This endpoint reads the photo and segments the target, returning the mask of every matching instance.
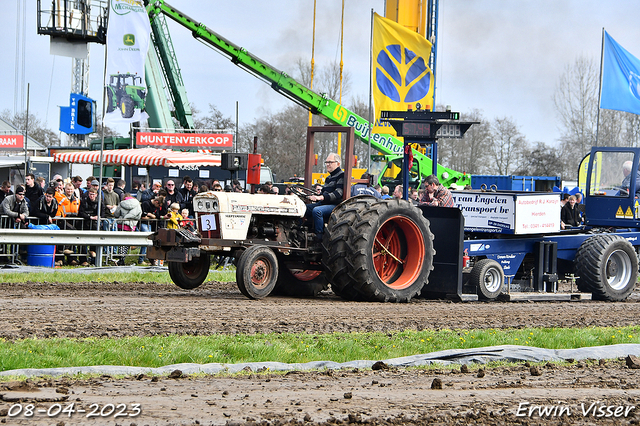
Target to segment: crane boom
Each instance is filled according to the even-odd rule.
[[[205,25],[200,23],[168,4],[164,0],[146,1],[148,13],[152,21],[159,15],[164,15],[192,32],[192,35],[230,59],[236,65],[270,85],[274,90],[315,114],[320,115],[334,124],[344,126],[350,126],[354,128],[355,136],[365,143],[370,143],[373,148],[385,155],[385,163],[403,158],[403,142],[394,135],[374,133],[370,135],[369,121],[361,117],[325,95],[316,93],[281,71],[216,33]],[[470,183],[470,176],[460,172],[438,165],[437,170],[440,181],[446,186],[452,183],[465,184]],[[414,163],[414,169],[422,176],[431,174],[432,170],[431,158],[413,149]]]

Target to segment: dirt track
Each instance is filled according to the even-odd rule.
[[[145,377],[117,380],[106,377],[85,381],[56,380],[49,382],[6,384],[0,388],[0,420],[12,424],[55,424],[45,413],[29,419],[21,415],[10,417],[6,415],[13,398],[22,395],[25,405],[39,396],[46,410],[59,398],[63,407],[72,402],[88,408],[90,404],[124,403],[130,412],[132,403],[141,403],[142,413],[136,418],[110,416],[94,419],[75,413],[71,418],[55,417],[66,424],[85,424],[96,419],[98,424],[193,424],[197,419],[200,424],[310,422],[362,422],[374,424],[423,424],[436,422],[446,424],[563,423],[605,422],[615,424],[640,421],[640,371],[628,369],[622,360],[601,365],[597,362],[577,363],[567,368],[542,368],[540,377],[533,375],[527,366],[486,371],[486,377],[478,378],[476,370],[457,374],[446,371],[393,370],[275,375],[251,374],[238,378],[161,378],[158,382]],[[36,337],[140,336],[145,335],[280,332],[389,331],[406,329],[610,326],[636,325],[640,314],[640,298],[636,292],[627,302],[463,303],[417,300],[407,304],[348,303],[328,293],[314,300],[271,297],[261,301],[246,300],[232,283],[207,283],[196,290],[184,291],[172,285],[147,283],[78,284],[0,284],[0,338],[13,339]],[[629,410],[626,417],[583,415],[581,404],[587,409],[597,400],[606,405],[639,406]],[[563,417],[515,416],[524,401],[563,410]],[[430,389],[435,378],[442,379],[442,390]]]

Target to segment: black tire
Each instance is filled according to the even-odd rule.
[[[504,272],[501,266],[497,261],[490,259],[481,259],[474,265],[470,273],[469,280],[469,284],[476,287],[479,298],[483,300],[495,300],[500,294],[504,285]]]
[[[196,288],[204,282],[209,272],[210,266],[210,255],[206,254],[201,254],[199,258],[195,258],[190,262],[185,263],[175,262],[167,262],[170,276],[173,282],[180,288],[188,290]]]
[[[279,263],[278,278],[275,288],[272,293],[293,297],[313,298],[318,296],[321,291],[328,288],[328,282],[324,271],[318,270],[311,270],[289,269],[282,260]]]
[[[366,300],[384,302],[408,302],[419,293],[428,281],[428,276],[433,267],[433,236],[429,228],[429,221],[421,215],[421,211],[407,200],[381,200],[371,204],[358,215],[352,235],[349,241],[350,260],[352,267],[349,274],[356,287]]]
[[[357,300],[363,297],[356,288],[355,283],[349,275],[349,271],[353,269],[347,257],[350,251],[349,240],[352,234],[353,226],[360,218],[360,212],[368,208],[377,199],[367,196],[361,196],[348,199],[337,206],[330,216],[323,238],[322,248],[323,262],[332,291],[337,295],[347,300]]]
[[[133,100],[130,96],[126,95],[128,96],[123,96],[121,99],[120,105],[121,113],[123,118],[130,118],[133,116],[134,112],[134,102]]]
[[[269,295],[275,287],[278,277],[278,262],[275,254],[269,247],[265,246],[256,245],[248,248],[241,254],[237,264],[236,277],[237,285],[240,291],[246,296],[251,299],[261,299]]]
[[[117,100],[115,94],[112,89],[108,89],[108,95],[107,104],[106,109],[107,107],[107,113],[112,113],[115,109],[115,105],[117,104]]]
[[[574,262],[574,270],[578,277],[577,281],[578,289],[584,292],[591,292],[594,300],[623,301],[632,293],[638,278],[638,260],[634,248],[629,241],[618,235],[606,234],[601,234],[590,237],[582,243],[577,252]]]

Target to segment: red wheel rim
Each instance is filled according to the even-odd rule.
[[[391,288],[397,290],[406,288],[415,282],[421,272],[425,256],[425,245],[421,229],[411,220],[402,216],[394,216],[383,223],[376,235],[372,250],[372,254],[375,271],[382,282]]]
[[[259,258],[252,264],[251,271],[251,281],[253,286],[260,289],[266,287],[270,281],[272,274],[272,270],[269,262],[264,259]]]
[[[297,280],[307,282],[305,281],[310,281],[318,277],[322,272],[323,271],[317,270],[292,270],[291,272],[293,275]]]

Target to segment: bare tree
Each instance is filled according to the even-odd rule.
[[[465,121],[476,121],[480,123],[471,126],[462,139],[456,139],[442,138],[438,140],[438,159],[439,163],[451,169],[472,174],[476,174],[489,173],[491,160],[490,153],[491,140],[490,125],[484,118],[481,110],[475,109],[467,113],[461,114],[461,119]],[[444,108],[438,106],[437,110],[443,110]]]
[[[30,138],[32,138],[45,146],[54,146],[60,144],[60,139],[56,132],[47,128],[45,123],[39,118],[33,114],[29,114],[27,131]],[[24,132],[25,128],[27,125],[27,116],[26,111],[13,114],[9,109],[5,109],[0,114],[0,118],[13,126],[20,132]]]
[[[537,176],[563,176],[563,170],[564,166],[559,149],[548,145],[542,142],[538,142],[528,155],[525,156],[523,163],[516,172],[518,175]]]
[[[494,162],[495,170],[497,175],[510,175],[520,167],[524,159],[527,149],[528,143],[519,130],[516,123],[510,118],[505,117],[503,118],[495,118],[491,126],[491,155]]]
[[[213,104],[209,104],[209,108],[208,115],[202,117],[200,113],[194,105],[191,106],[194,119],[194,126],[198,129],[206,129],[226,131],[230,131],[235,129],[235,121],[230,117],[224,117],[223,113]]]

